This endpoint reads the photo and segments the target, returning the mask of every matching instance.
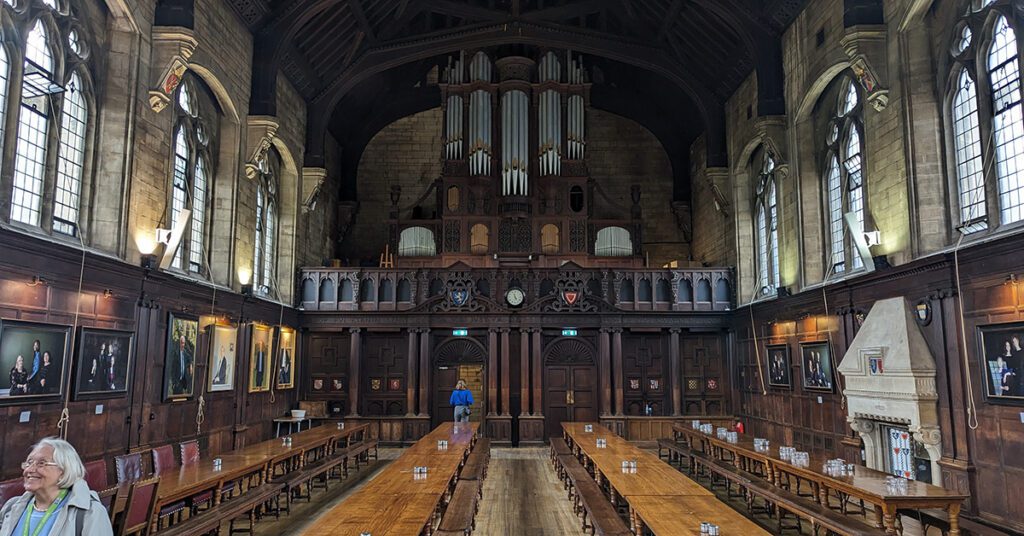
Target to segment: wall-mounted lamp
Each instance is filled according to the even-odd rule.
[[[103,296],[105,299],[109,299],[113,297],[114,293],[111,289],[105,289],[103,292]]]
[[[863,233],[865,241],[868,247],[882,244],[882,239],[880,231],[876,230],[874,231],[867,231]]]
[[[1016,274],[1012,273],[1008,275],[1006,279],[1005,284],[1010,285],[1015,285],[1018,281]]]
[[[144,269],[148,271],[156,269],[158,266],[158,259],[157,255],[151,253],[149,254],[142,254],[140,257],[140,266]]]
[[[253,297],[253,284],[242,284],[241,287],[241,294],[246,297]]]
[[[44,278],[38,275],[33,275],[31,281],[27,285],[31,287],[42,286],[48,285],[48,281]]]

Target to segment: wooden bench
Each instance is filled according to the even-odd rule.
[[[793,492],[775,486],[755,475],[739,469],[730,463],[716,460],[701,452],[694,451],[681,444],[674,444],[674,448],[684,456],[689,456],[692,471],[699,467],[705,469],[727,481],[727,493],[731,495],[731,486],[735,485],[743,490],[748,509],[748,514],[752,516],[755,512],[755,497],[761,498],[765,503],[764,512],[776,519],[776,530],[780,533],[784,530],[800,530],[800,519],[806,520],[812,525],[813,534],[837,534],[847,536],[884,536],[884,530],[871,527],[840,512],[802,497]],[[787,513],[796,516],[796,525],[786,525]]]
[[[248,528],[237,529],[232,526],[229,530],[229,534],[240,532],[252,533],[253,525],[255,523],[257,511],[261,505],[273,499],[282,492],[283,484],[279,483],[267,483],[256,487],[229,501],[221,503],[193,516],[171,527],[160,531],[161,536],[188,536],[211,533],[218,534],[221,522],[227,519],[233,520],[244,515],[248,516],[249,524]]]
[[[661,438],[657,440],[659,458],[664,459],[671,465],[674,462],[682,468],[682,460],[689,459],[689,449],[685,443],[678,443],[670,439]]]
[[[566,478],[570,498],[573,502],[573,511],[581,517],[583,531],[592,535],[613,536],[628,536],[632,534],[620,517],[616,509],[609,501],[596,482],[576,458],[571,455],[561,455],[556,458],[561,465]]]
[[[458,482],[446,509],[436,534],[449,534],[470,535],[475,528],[475,517],[478,507],[478,499],[480,495],[481,485],[480,480],[467,480]]]
[[[949,514],[945,510],[931,509],[923,509],[919,510],[898,510],[899,515],[918,520],[926,531],[930,526],[939,529],[943,535],[949,535]],[[962,535],[981,536],[1010,536],[1012,533],[1002,531],[984,524],[968,519],[961,515],[959,519],[959,527]]]
[[[378,460],[378,440],[374,439],[363,439],[365,440],[353,444],[344,449],[339,449],[339,453],[343,453],[346,460],[345,469],[346,477],[348,466],[347,460],[350,459],[353,461],[353,465],[357,470],[360,460],[364,461],[368,463],[371,456],[374,460]]]
[[[485,438],[479,438],[469,455],[459,475],[459,480],[483,480],[486,476],[490,455],[490,448],[489,439]]]

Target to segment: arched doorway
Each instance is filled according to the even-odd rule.
[[[544,381],[544,401],[545,431],[548,437],[558,437],[562,435],[561,422],[597,421],[598,415],[597,384],[597,373],[593,348],[582,340],[574,338],[561,338],[551,343],[544,353],[545,370]]]
[[[434,353],[432,421],[432,428],[443,422],[452,421],[454,408],[449,402],[452,390],[459,379],[466,380],[468,389],[473,393],[474,403],[471,408],[470,421],[475,422],[481,421],[485,411],[486,388],[485,379],[485,365],[487,352],[481,343],[471,338],[449,338],[440,344]]]

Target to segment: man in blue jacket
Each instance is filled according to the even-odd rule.
[[[454,418],[455,422],[469,422],[470,406],[474,403],[472,393],[466,388],[466,384],[464,380],[459,380],[450,398],[450,403],[454,408]]]

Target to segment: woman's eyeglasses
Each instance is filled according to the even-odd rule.
[[[34,466],[37,469],[41,469],[47,466],[59,466],[56,462],[41,460],[28,460],[21,463],[21,468],[24,470]]]

